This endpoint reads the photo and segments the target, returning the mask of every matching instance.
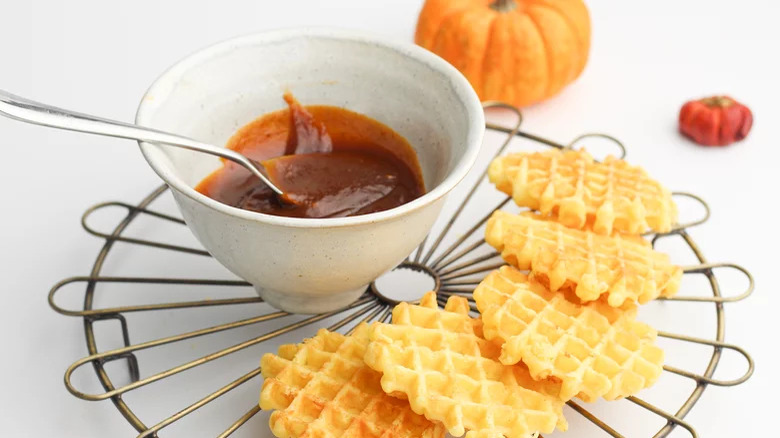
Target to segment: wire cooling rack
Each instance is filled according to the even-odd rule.
[[[104,276],[103,271],[117,243],[154,248],[165,252],[167,264],[188,263],[184,255],[211,257],[205,250],[151,239],[128,236],[127,229],[142,216],[180,226],[185,224],[179,217],[152,209],[153,204],[168,190],[162,185],[136,205],[119,202],[101,203],[87,210],[82,219],[83,229],[105,241],[89,275],[64,279],[51,289],[48,302],[57,313],[82,318],[89,355],[73,363],[65,372],[65,386],[75,397],[91,401],[110,400],[141,437],[157,436],[161,430],[198,415],[208,415],[208,405],[242,385],[252,385],[258,392],[261,380],[258,355],[251,363],[251,370],[240,376],[224,376],[224,386],[173,412],[161,413],[162,419],[150,425],[141,420],[125,397],[140,388],[160,385],[181,373],[184,384],[188,370],[228,357],[253,346],[266,346],[263,351],[275,351],[274,340],[291,332],[298,334],[297,340],[313,335],[318,328],[347,332],[361,321],[388,321],[394,305],[402,299],[374,282],[360,299],[345,309],[325,314],[302,317],[273,309],[265,305],[253,316],[134,344],[127,315],[147,312],[155,316],[147,321],[163,326],[167,318],[185,309],[206,308],[208,312],[219,312],[229,307],[262,304],[260,297],[251,296],[144,304],[140,302],[113,307],[95,307],[106,284],[122,283],[137,287],[144,285],[222,288],[233,290],[250,284],[237,280],[127,276]],[[724,304],[747,298],[753,292],[753,278],[747,270],[734,264],[708,262],[688,232],[689,228],[706,222],[710,214],[708,205],[700,198],[690,193],[675,192],[673,196],[701,203],[703,217],[677,226],[668,233],[650,236],[654,245],[661,239],[677,237],[693,252],[698,264],[683,267],[686,276],[697,274],[705,276],[711,290],[706,296],[680,296],[664,299],[668,302],[699,302],[702,314],[714,307],[715,332],[713,340],[660,331],[659,337],[711,347],[711,356],[700,373],[666,365],[664,371],[692,380],[695,386],[681,405],[664,409],[639,397],[628,397],[626,401],[663,420],[660,429],[646,436],[663,437],[680,427],[693,437],[697,436],[695,429],[684,420],[709,385],[732,386],[745,382],[753,374],[753,360],[742,348],[725,343]],[[462,197],[430,235],[395,271],[410,270],[427,275],[442,302],[452,295],[466,296],[475,310],[471,292],[486,273],[502,265],[499,255],[485,244],[480,231],[492,212],[510,206],[510,198],[501,195],[502,200],[493,206],[485,206],[484,197],[474,195],[485,183],[486,170],[482,170]],[[272,328],[245,340],[228,342],[229,346],[191,360],[174,360],[178,364],[162,371],[142,376],[143,366],[136,353],[157,349],[177,359],[176,344],[195,339],[264,323],[273,324]],[[500,110],[514,116],[516,123],[510,127],[487,123],[487,129],[504,137],[489,158],[502,154],[513,141],[519,138],[536,147],[570,148],[598,137],[611,141],[625,157],[625,148],[616,138],[603,134],[586,134],[567,144],[558,143],[520,130],[522,115],[516,108],[500,103],[485,103],[486,110]],[[713,377],[724,350],[732,350],[745,358],[748,370],[735,380],[719,380]],[[723,294],[714,273],[715,269],[733,269],[745,275],[750,285],[739,295]],[[233,418],[210,418],[210,422],[225,423],[219,437],[227,437],[236,432],[261,411],[255,402]],[[118,321],[123,347],[100,351],[96,341],[105,320]],[[127,212],[111,232],[100,232],[90,224],[90,218],[95,212],[118,208]],[[74,383],[74,371],[87,364],[91,365],[104,392],[92,393],[80,390]],[[625,437],[610,424],[613,419],[594,414],[578,402],[570,401],[569,406],[611,437]],[[57,294],[68,285],[83,285],[83,308],[72,310],[57,305]],[[118,385],[107,370],[109,364],[122,361],[129,372],[129,383]],[[478,212],[478,220],[459,226],[470,209]]]

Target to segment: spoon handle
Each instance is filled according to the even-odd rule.
[[[34,101],[0,90],[0,114],[9,118],[38,125],[74,131],[168,145],[205,153],[231,160],[245,167],[279,195],[284,193],[270,181],[261,168],[245,156],[227,148],[223,148],[200,142],[186,137],[136,125],[67,110]]]

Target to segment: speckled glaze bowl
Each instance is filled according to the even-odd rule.
[[[312,219],[279,217],[246,211],[219,203],[193,190],[199,181],[221,165],[217,158],[184,150],[141,143],[142,153],[155,172],[168,184],[188,226],[206,249],[224,266],[253,285],[264,300],[278,309],[298,313],[323,313],[345,307],[358,298],[370,282],[399,263],[421,242],[438,216],[446,194],[466,175],[476,158],[484,131],[484,116],[480,101],[464,77],[454,68],[434,54],[413,45],[393,42],[349,31],[315,28],[274,31],[237,38],[206,48],[177,63],[155,81],[142,100],[135,119],[138,124],[173,132],[218,145],[224,144],[235,131],[261,115],[284,108],[282,94],[289,89],[304,104],[334,105],[362,113],[387,125],[406,138],[418,153],[427,191],[425,195],[409,203],[387,211],[347,218]]]

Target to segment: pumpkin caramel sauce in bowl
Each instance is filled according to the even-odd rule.
[[[366,179],[374,168],[390,186],[369,192],[380,202],[384,196],[395,191],[404,177],[409,193],[392,204],[330,210],[328,214],[279,212],[261,192],[245,187],[246,178],[232,187],[231,178],[221,179],[218,175],[230,166],[215,157],[141,142],[142,153],[156,173],[168,184],[187,225],[207,250],[228,269],[253,285],[264,301],[282,310],[298,313],[322,313],[345,307],[358,298],[372,280],[396,266],[423,240],[437,218],[447,194],[461,181],[476,160],[484,131],[484,115],[480,101],[466,79],[456,69],[432,53],[411,44],[398,43],[355,32],[320,28],[274,31],[232,39],[202,50],[175,64],[152,85],[139,106],[136,121],[140,125],[174,132],[214,144],[237,146],[236,134],[251,131],[252,124],[290,115],[282,95],[291,91],[314,121],[310,128],[322,123],[333,144],[328,153],[349,155],[339,169],[360,169]],[[410,150],[362,157],[366,149],[350,149],[344,145],[369,131],[368,125],[384,133],[366,137],[371,145],[406,144]],[[259,161],[290,152],[308,140],[300,138],[313,130],[302,130],[293,143],[277,137],[259,157],[243,151]],[[310,161],[315,170],[300,172],[291,181],[294,186],[300,175],[331,174],[334,167],[323,165],[326,153]],[[331,115],[340,111],[361,119],[357,125],[339,125]],[[210,191],[228,189],[223,198]],[[420,193],[414,193],[414,179],[418,179]],[[275,125],[293,127],[297,124],[283,122]]]

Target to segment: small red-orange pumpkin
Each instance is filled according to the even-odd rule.
[[[579,76],[587,62],[590,43],[590,17],[582,0],[427,0],[420,14],[415,37],[416,43],[436,53],[459,69],[471,83],[482,100],[499,100],[518,106],[524,106],[550,98]]]
[[[688,102],[684,104],[679,113],[679,131],[699,144],[707,146],[725,146],[744,139],[750,131],[753,121],[752,111],[746,106],[727,96],[713,96]]]

